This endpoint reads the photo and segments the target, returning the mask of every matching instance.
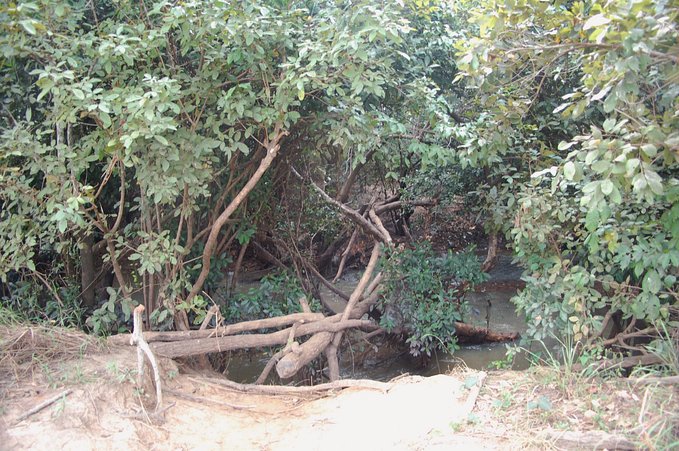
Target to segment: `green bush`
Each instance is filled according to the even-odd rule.
[[[235,299],[229,301],[224,313],[226,321],[230,323],[274,317],[301,312],[300,298],[306,296],[298,281],[288,273],[282,272],[266,276],[258,287],[252,288],[246,292],[235,294]],[[310,302],[311,311],[320,311],[321,307],[319,302],[315,299]]]
[[[429,355],[436,350],[444,350],[454,352],[457,348],[457,341],[455,335],[455,321],[462,321],[467,308],[464,298],[465,293],[476,284],[485,281],[488,276],[481,271],[480,264],[472,249],[456,255],[449,251],[445,256],[436,256],[429,243],[423,243],[407,249],[400,248],[389,250],[381,262],[385,276],[385,292],[378,304],[378,308],[382,313],[379,324],[388,331],[400,330],[406,334],[411,354],[417,356],[423,353]]]

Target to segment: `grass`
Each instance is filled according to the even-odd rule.
[[[550,367],[535,367],[523,372],[491,372],[480,394],[475,411],[480,420],[479,424],[465,426],[465,433],[491,435],[522,441],[524,448],[541,449],[561,446],[541,434],[547,431],[601,431],[626,438],[641,449],[660,450],[678,449],[679,443],[679,412],[676,407],[679,403],[679,392],[675,386],[648,384],[640,387],[623,378],[587,377],[575,372],[566,375],[563,371]]]
[[[566,337],[562,340],[554,337],[554,347],[539,341],[540,350],[534,351],[523,348],[513,349],[514,353],[526,352],[535,365],[523,373],[502,372],[500,377],[493,377],[493,372],[482,397],[486,410],[492,413],[485,426],[492,431],[506,429],[513,432],[536,431],[554,429],[566,431],[602,431],[626,438],[641,449],[660,450],[679,449],[679,390],[676,385],[633,382],[645,379],[626,379],[613,372],[597,373],[592,370],[601,356],[580,353],[579,344]],[[633,372],[632,377],[647,376],[659,377],[679,374],[679,338],[664,332],[659,339],[645,346],[647,351],[659,357],[664,364]],[[543,448],[555,445],[540,438],[540,434],[530,434],[525,441],[525,446]]]
[[[87,377],[79,363],[73,363],[74,359],[80,361],[89,350],[100,348],[97,340],[82,333],[74,330],[46,325],[39,325],[22,323],[13,317],[6,317],[0,325],[0,394],[6,390],[17,381],[37,375],[42,375],[49,385],[53,387],[66,384],[87,382]]]

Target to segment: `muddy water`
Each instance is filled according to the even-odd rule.
[[[359,343],[343,351],[340,359],[342,378],[363,378],[386,381],[405,373],[427,375],[446,373],[458,367],[468,367],[474,369],[487,369],[495,362],[505,359],[506,345],[502,343],[464,346],[453,354],[441,353],[433,356],[428,366],[424,368],[406,354],[394,355],[382,358],[376,357],[360,358],[367,345]],[[501,256],[499,263],[494,270],[490,272],[490,280],[466,296],[471,311],[463,321],[476,326],[487,327],[496,332],[516,332],[523,333],[526,329],[526,321],[518,316],[510,299],[517,292],[521,270],[512,264],[509,256]],[[253,352],[234,355],[225,362],[226,369],[225,374],[232,380],[251,383],[257,378],[268,361],[270,354],[265,352]],[[356,285],[362,273],[350,270],[335,286],[349,295]],[[336,312],[341,312],[346,302],[323,286],[321,292],[325,303]],[[525,369],[528,365],[527,361],[514,361],[513,369]],[[246,290],[255,285],[250,283],[239,285],[238,290]],[[317,373],[320,378],[320,367]]]

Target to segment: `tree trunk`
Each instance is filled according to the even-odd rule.
[[[217,240],[222,227],[254,188],[270,166],[277,154],[280,147],[280,143],[282,139],[288,132],[281,130],[281,125],[277,123],[273,135],[273,139],[265,142],[267,153],[260,163],[258,168],[245,185],[215,221],[211,229],[203,252],[201,272],[198,277],[186,299],[187,304],[190,304],[194,297],[200,292],[209,273],[210,269],[211,258],[217,244]]]
[[[81,242],[80,256],[81,272],[81,293],[82,303],[84,307],[89,308],[94,307],[95,303],[95,278],[96,280],[95,269],[93,247],[94,240],[92,234],[87,234]]]
[[[487,255],[485,260],[482,265],[482,271],[487,272],[494,267],[497,261],[498,239],[498,233],[492,233],[489,237]]]

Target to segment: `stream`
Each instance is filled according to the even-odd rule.
[[[404,373],[428,376],[449,372],[460,366],[480,370],[487,369],[494,362],[505,359],[506,343],[495,343],[463,346],[453,354],[439,353],[433,356],[427,366],[423,368],[412,358],[406,354],[386,356],[381,359],[377,353],[373,358],[368,354],[363,360],[357,357],[366,350],[367,344],[356,343],[345,349],[340,357],[341,377],[387,381]],[[518,316],[510,299],[521,285],[520,281],[521,269],[511,263],[511,256],[501,255],[497,264],[489,273],[490,279],[465,296],[470,308],[470,314],[464,319],[467,323],[485,328],[488,324],[491,330],[499,332],[518,332],[522,335],[526,329],[526,321]],[[270,353],[253,351],[246,353],[233,353],[224,361],[225,373],[229,379],[239,382],[252,383],[259,375],[270,358]],[[351,269],[336,283],[336,287],[346,293],[351,293],[357,284],[362,272]],[[344,301],[325,287],[321,287],[321,294],[327,304],[336,312],[341,312],[345,305]],[[237,291],[244,291],[256,286],[257,281],[238,284]],[[528,367],[528,362],[524,360],[516,360],[513,369],[524,369]]]

